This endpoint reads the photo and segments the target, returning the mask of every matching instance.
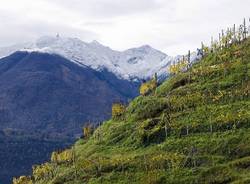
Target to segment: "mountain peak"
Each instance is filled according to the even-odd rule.
[[[149,49],[153,49],[151,46],[146,44],[147,45],[143,45],[137,48],[141,49],[145,49],[148,50]]]
[[[94,41],[90,42],[90,44],[97,45],[103,45],[101,44],[96,40],[92,40]]]

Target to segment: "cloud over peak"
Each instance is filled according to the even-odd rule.
[[[30,41],[44,35],[53,35],[59,33],[65,36],[76,37],[86,41],[97,40],[112,48],[120,50],[145,44],[149,44],[172,55],[185,53],[189,49],[193,50],[198,47],[201,41],[209,41],[211,36],[216,36],[220,30],[235,23],[240,23],[244,17],[248,17],[248,7],[250,7],[250,0],[244,0],[239,1],[231,0],[212,0],[208,1],[200,0],[172,0],[168,1],[164,0],[86,0],[35,0],[7,0],[0,0],[0,46],[10,45],[14,43]]]

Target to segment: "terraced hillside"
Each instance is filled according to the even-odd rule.
[[[77,141],[71,149],[60,152],[54,152],[50,162],[33,168],[33,177],[21,177],[13,183],[30,182],[37,184],[57,184],[108,183],[140,183],[199,184],[203,183],[216,184],[228,183],[239,184],[250,183],[250,79],[250,40],[248,39],[239,44],[234,44],[215,52],[209,53],[199,62],[195,64],[185,72],[181,72],[171,77],[150,94],[145,96],[139,96],[130,103],[123,114],[119,116],[115,116],[95,130],[93,134]]]

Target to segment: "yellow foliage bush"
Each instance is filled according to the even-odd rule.
[[[67,149],[61,152],[53,152],[51,156],[51,161],[55,163],[63,163],[72,162],[73,160],[73,151],[71,149]]]
[[[34,166],[32,167],[34,179],[37,180],[45,179],[46,178],[50,177],[53,173],[53,169],[52,164],[46,163],[45,164]]]
[[[91,125],[87,125],[82,128],[83,134],[83,135],[85,138],[89,138],[92,134],[93,133],[93,129]]]
[[[170,66],[169,69],[170,74],[174,74],[174,75],[184,71],[186,70],[188,65],[188,61],[184,60],[183,60],[179,62]]]
[[[112,106],[112,118],[116,118],[121,116],[126,110],[126,109],[125,105],[124,105],[120,103],[114,103]]]
[[[140,94],[144,96],[155,90],[157,86],[157,84],[156,80],[153,79],[153,80],[147,82],[142,84],[140,87]]]
[[[18,178],[14,178],[13,180],[13,184],[32,184],[32,179],[31,181],[30,177],[25,176],[21,176]]]

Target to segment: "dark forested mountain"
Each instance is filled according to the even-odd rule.
[[[56,55],[43,54],[39,53],[17,52],[12,55],[0,60],[0,129],[11,128],[24,130],[28,132],[38,130],[47,133],[56,133],[71,136],[79,132],[80,128],[84,122],[89,121],[94,122],[101,121],[110,116],[110,108],[113,101],[120,100],[125,101],[136,96],[138,90],[136,84],[123,80],[119,79],[114,75],[104,70],[100,72],[98,72],[88,67],[83,67],[71,62],[64,58]]]
[[[48,159],[48,154],[53,150],[64,147],[81,133],[81,128],[84,123],[89,121],[94,123],[104,120],[110,116],[111,106],[114,101],[125,101],[136,96],[138,92],[138,84],[118,78],[113,74],[104,69],[101,71],[96,71],[86,66],[76,64],[60,56],[34,52],[30,53],[26,52],[17,52],[0,60],[0,129],[4,132],[11,132],[11,137],[2,132],[2,138],[0,144],[0,156],[1,160],[0,177],[0,183],[7,184],[13,176],[27,173],[31,165]],[[64,144],[59,142],[63,140]]]

